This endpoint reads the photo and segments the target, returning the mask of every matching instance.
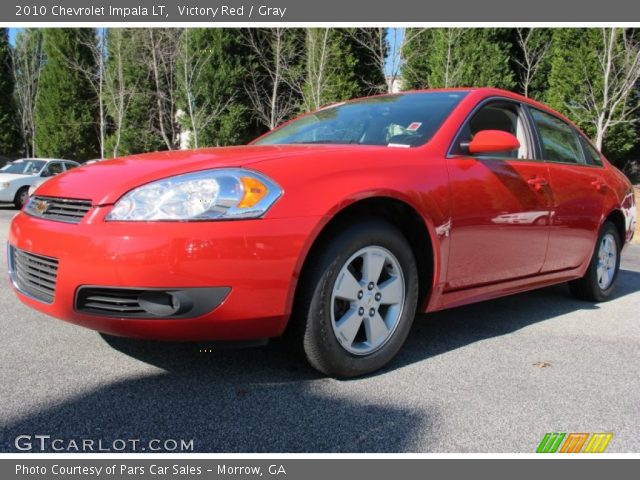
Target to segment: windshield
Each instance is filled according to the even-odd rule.
[[[16,174],[31,175],[35,175],[39,173],[45,165],[47,161],[37,160],[18,160],[6,165],[0,169],[2,173]]]
[[[411,147],[422,145],[428,141],[467,92],[458,91],[454,92],[422,92],[373,97],[326,108],[300,118],[268,134],[255,142],[256,145],[282,144],[351,144]]]

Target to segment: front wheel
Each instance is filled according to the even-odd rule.
[[[394,226],[379,220],[370,220],[351,225],[317,251],[310,260],[313,266],[303,277],[294,320],[300,333],[299,341],[310,364],[319,371],[331,376],[346,378],[366,374],[382,368],[396,355],[406,339],[415,316],[418,293],[418,274],[415,260],[411,247],[403,235]]]
[[[17,192],[14,198],[14,204],[17,209],[22,209],[22,208],[26,203],[29,197],[28,188],[29,187],[21,187]]]
[[[620,263],[620,254],[622,246],[619,233],[617,229],[613,223],[607,221],[603,225],[600,231],[592,257],[588,268],[584,276],[577,280],[570,282],[570,287],[573,294],[577,297],[584,300],[598,302],[606,301],[611,297],[618,275]]]

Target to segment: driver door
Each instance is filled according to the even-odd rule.
[[[544,263],[549,235],[549,220],[552,198],[548,183],[549,174],[547,164],[535,159],[533,135],[524,110],[517,102],[499,100],[487,103],[480,107],[464,125],[454,142],[447,163],[450,178],[451,210],[450,250],[445,291],[469,288],[534,275],[540,272]],[[476,133],[483,130],[501,130],[515,135],[521,144],[518,150],[481,155],[471,155],[466,147]]]

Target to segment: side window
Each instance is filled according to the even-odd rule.
[[[494,102],[480,108],[464,126],[457,140],[458,145],[454,149],[454,153],[459,154],[466,154],[460,145],[471,141],[478,132],[484,130],[498,130],[510,133],[517,137],[520,143],[520,148],[509,152],[500,152],[491,154],[491,158],[519,159],[529,159],[533,157],[530,153],[527,137],[528,138],[523,114],[521,109],[518,105],[506,102]]]
[[[62,163],[57,162],[53,162],[49,164],[45,170],[45,176],[54,176],[64,171]]]
[[[579,138],[577,133],[574,128],[554,116],[533,108],[532,107],[531,113],[542,143],[543,158],[548,161],[564,163],[586,164]]]
[[[586,140],[583,136],[580,136],[580,140],[583,150],[585,156],[588,164],[598,166],[602,166],[603,164],[600,154],[591,144],[590,142]]]
[[[65,162],[65,167],[66,171],[70,170],[77,167],[78,165],[69,162]]]

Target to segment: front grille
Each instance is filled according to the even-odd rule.
[[[85,288],[79,290],[76,301],[76,308],[80,311],[101,315],[112,316],[135,317],[148,316],[148,313],[141,306],[139,302],[139,297],[145,291],[132,289],[98,288]]]
[[[25,208],[25,212],[33,216],[69,223],[79,223],[85,216],[91,208],[91,201],[87,200],[52,197],[46,197],[37,196],[30,198]]]
[[[54,258],[48,257],[27,252],[14,247],[9,248],[10,275],[17,289],[26,295],[43,302],[48,303],[52,303],[54,299],[58,266],[58,260]]]

